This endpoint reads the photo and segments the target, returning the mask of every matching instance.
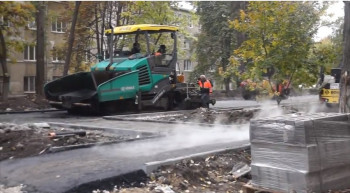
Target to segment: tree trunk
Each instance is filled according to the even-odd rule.
[[[345,13],[344,20],[344,32],[343,30],[344,38],[343,61],[342,62],[342,76],[340,84],[341,85],[340,92],[340,105],[340,109],[339,109],[341,113],[349,113],[350,111],[350,88],[349,84],[350,70],[350,2],[348,2],[344,1],[345,4],[344,9]]]
[[[102,11],[102,19],[101,32],[100,30],[101,34],[101,39],[100,44],[101,42],[100,50],[101,48],[101,53],[105,53],[101,56],[104,58],[105,58],[105,54],[107,53],[103,52],[104,50],[104,32],[106,20],[106,14],[108,2],[104,2],[103,8]]]
[[[73,15],[71,27],[69,37],[68,43],[68,47],[66,57],[65,63],[64,65],[63,76],[66,76],[68,73],[72,52],[72,50],[74,42],[74,38],[75,28],[78,17],[79,7],[81,3],[81,1],[76,1],[75,3],[75,7]]]
[[[123,2],[118,2],[118,7],[117,12],[116,16],[117,14],[117,19],[116,26],[121,26],[122,25],[121,22],[121,15],[123,8]]]
[[[6,43],[4,38],[3,31],[4,30],[0,29],[0,61],[2,69],[2,78],[3,76],[2,86],[1,101],[7,102],[6,101],[8,100],[9,88],[9,81],[10,77],[8,72],[7,63],[7,56]],[[1,29],[1,25],[0,27]]]
[[[98,9],[96,5],[95,10],[95,25],[96,35],[97,51],[97,56],[101,56],[101,54],[100,41],[99,27],[98,23],[99,25],[98,16]]]
[[[36,94],[42,96],[44,95],[43,88],[45,77],[45,25],[45,17],[46,19],[45,13],[46,9],[45,2],[38,2],[37,10],[36,15],[36,22],[37,28],[36,33],[37,37],[36,48],[36,71],[35,84],[35,88]]]
[[[222,42],[223,49],[222,47],[223,52],[222,65],[223,71],[226,71],[227,67],[229,64],[229,58],[231,54],[231,40],[232,36],[230,34],[226,34],[226,36],[227,37],[223,38],[223,44]],[[231,76],[224,78],[225,90],[226,97],[227,96],[229,96],[230,88]]]

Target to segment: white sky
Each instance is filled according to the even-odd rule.
[[[322,17],[322,20],[334,21],[339,17],[344,17],[344,5],[343,1],[340,1],[338,0],[333,2],[335,3],[329,7],[327,11],[327,14],[333,14],[333,16],[331,17]],[[315,41],[318,41],[332,34],[332,29],[329,27],[321,27],[315,37]],[[193,9],[192,5],[185,1],[180,1],[179,4],[182,7],[186,9]]]
[[[344,3],[341,1],[335,1],[335,3],[328,8],[327,13],[328,14],[333,14],[333,16],[331,17],[323,17],[320,19],[330,21],[334,21],[339,17],[344,17]],[[332,34],[332,28],[328,27],[321,27],[316,35],[315,40],[318,41]]]

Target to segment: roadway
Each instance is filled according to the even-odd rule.
[[[134,171],[143,168],[144,163],[149,162],[156,161],[208,151],[225,148],[230,148],[239,147],[245,144],[249,143],[249,125],[240,125],[208,127],[204,126],[184,124],[170,124],[150,122],[141,122],[119,121],[106,120],[101,117],[95,116],[73,116],[61,111],[55,112],[36,113],[16,114],[6,114],[0,115],[0,122],[9,122],[21,124],[25,123],[44,122],[53,122],[65,124],[77,124],[81,125],[108,128],[116,130],[144,131],[164,135],[163,137],[158,138],[90,148],[74,150],[21,159],[8,160],[0,162],[0,184],[8,186],[17,186],[21,184],[27,185],[25,189],[28,192],[40,192],[44,193],[49,192],[65,192],[79,185],[100,179],[103,179]],[[275,101],[271,101],[262,103],[254,101],[234,100],[228,100],[224,101],[218,101],[214,108],[254,107],[258,106],[263,109],[259,116],[267,116],[276,115],[283,113],[277,105]],[[322,109],[319,105],[317,96],[304,96],[291,98],[282,102],[282,105],[291,105],[307,107],[306,110],[310,112]]]

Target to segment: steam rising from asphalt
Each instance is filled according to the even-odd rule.
[[[249,123],[242,125],[228,125],[230,126],[218,125],[209,127],[197,125],[180,124],[172,128],[165,128],[164,131],[169,131],[165,137],[160,138],[147,141],[141,141],[130,143],[120,144],[117,149],[109,150],[107,154],[111,156],[123,156],[127,157],[142,156],[150,156],[158,154],[182,149],[207,146],[223,143],[234,145],[236,143],[247,144],[249,141]],[[260,103],[261,107],[260,106],[261,111],[256,114],[254,118],[261,118],[275,116],[279,116],[284,114],[287,112],[281,106],[277,106],[275,101],[269,101]],[[319,105],[316,100],[316,103],[308,103],[304,112],[309,113],[317,112],[319,108]],[[291,105],[299,103],[300,101],[290,101]]]
[[[249,143],[249,123],[241,125],[226,125],[204,126],[193,124],[194,125],[186,124],[179,124],[174,127],[172,125],[168,127],[173,127],[170,132],[166,133],[164,137],[147,141],[139,141],[131,143],[121,144],[116,148],[112,150],[104,150],[103,155],[122,157],[150,156],[188,148],[200,148],[204,146],[208,146],[220,144],[224,144],[228,146],[236,144],[245,144]],[[282,110],[275,109],[275,104],[273,108],[270,104],[264,104],[263,110],[259,113],[258,117],[274,116],[282,114]],[[196,122],[196,119],[191,121]],[[164,130],[168,130],[165,127]]]
[[[120,155],[128,157],[139,156],[148,156],[155,155],[161,153],[183,149],[195,147],[201,148],[199,147],[210,145],[222,143],[227,143],[234,142],[245,141],[249,139],[249,125],[237,125],[228,127],[226,126],[206,127],[200,126],[193,126],[186,124],[188,125],[179,125],[172,130],[172,132],[167,133],[166,136],[158,139],[154,139],[150,141],[141,141],[127,144],[123,144],[113,151],[107,154],[113,154],[116,156],[120,156]]]

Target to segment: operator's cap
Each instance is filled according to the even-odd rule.
[[[200,75],[200,78],[206,78],[205,75]]]

